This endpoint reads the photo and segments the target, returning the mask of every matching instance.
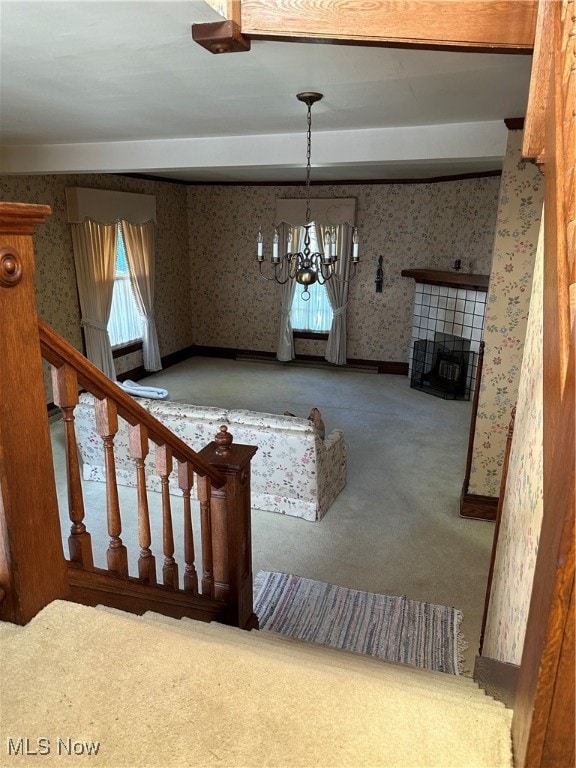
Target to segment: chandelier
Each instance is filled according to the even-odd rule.
[[[295,97],[307,105],[307,154],[306,177],[306,209],[304,229],[303,249],[297,252],[291,252],[292,237],[289,231],[287,240],[288,252],[283,255],[279,255],[279,240],[278,227],[274,231],[271,260],[273,274],[269,277],[263,273],[264,251],[264,242],[261,228],[258,234],[257,245],[257,256],[260,274],[265,280],[274,281],[282,285],[292,278],[304,287],[302,298],[307,301],[310,297],[309,287],[317,282],[322,285],[334,277],[341,282],[348,282],[355,274],[359,258],[358,251],[359,247],[357,227],[353,227],[352,240],[352,251],[350,259],[353,269],[349,278],[344,279],[337,274],[337,266],[339,258],[337,250],[337,236],[336,227],[326,227],[324,234],[324,249],[312,252],[310,247],[311,243],[310,230],[314,225],[311,221],[310,194],[311,154],[311,106],[323,98],[323,94],[315,92],[301,92]]]

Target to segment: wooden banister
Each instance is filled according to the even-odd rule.
[[[0,523],[0,586],[6,597],[0,604],[0,620],[25,624],[46,605],[55,599],[67,597],[69,589],[62,544],[40,352],[34,288],[34,262],[32,236],[37,226],[45,221],[50,212],[49,206],[0,202]]]
[[[171,616],[223,621],[247,628],[254,626],[250,532],[250,460],[257,448],[237,445],[231,448],[225,426],[203,454],[196,453],[47,325],[38,320],[35,303],[32,234],[51,212],[47,206],[0,203],[0,413],[0,619],[24,624],[54,599],[67,599],[90,605],[106,604],[137,613],[153,609]],[[87,531],[74,416],[80,387],[95,395],[95,428],[101,440],[106,478],[106,511],[109,540],[106,571],[94,566],[91,537]],[[115,446],[120,417],[130,424],[128,451],[136,473],[139,557],[137,578],[129,574],[127,549],[122,540],[122,520],[117,483]],[[64,557],[42,368],[42,356],[52,365],[53,396],[63,415],[70,522],[70,562]],[[147,497],[145,459],[149,452],[148,440],[155,444],[155,470],[161,481],[162,503],[163,585],[157,584],[155,560],[151,547],[150,513]],[[192,519],[191,493],[196,473],[198,482],[203,562],[202,595],[198,591]],[[173,529],[169,480],[174,458],[178,462],[177,476],[184,512],[182,531]],[[174,557],[176,537],[184,536],[184,589],[180,589],[178,565]]]
[[[79,384],[88,390],[100,400],[107,398],[115,403],[118,415],[134,426],[140,424],[146,427],[149,437],[157,444],[170,446],[173,458],[180,462],[189,462],[197,475],[209,477],[213,485],[220,487],[225,483],[224,476],[166,427],[155,419],[131,397],[88,360],[83,355],[45,323],[38,319],[38,325],[42,355],[49,363],[57,368],[67,364],[75,369]]]

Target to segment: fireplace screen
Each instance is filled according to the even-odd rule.
[[[471,356],[469,340],[441,333],[436,333],[433,341],[424,339],[414,341],[411,380],[411,387],[447,399],[469,400],[471,389]]]

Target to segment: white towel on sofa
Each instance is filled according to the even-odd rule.
[[[129,394],[133,396],[146,398],[163,400],[168,399],[169,395],[168,391],[162,388],[140,385],[132,380],[127,380],[122,382],[117,382],[120,387]]]

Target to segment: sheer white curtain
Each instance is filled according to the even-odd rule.
[[[338,260],[335,265],[335,277],[329,280],[325,285],[327,293],[333,312],[333,317],[325,352],[325,360],[340,366],[346,364],[346,340],[347,320],[348,282],[340,282],[349,280],[350,264],[350,257],[352,246],[352,227],[340,224],[334,228],[336,236],[336,248],[338,256]],[[317,232],[320,243],[323,249],[328,228],[323,226],[317,226]]]
[[[277,350],[277,360],[284,362],[294,359],[294,345],[290,313],[291,315],[292,302],[297,283],[294,279],[289,279],[286,283],[279,286],[280,304],[280,323]],[[279,251],[281,255],[288,251],[288,235],[291,234],[290,252],[297,252],[299,247],[300,233],[299,227],[283,222],[278,226],[279,232]]]
[[[84,329],[87,357],[112,380],[116,380],[116,374],[107,327],[110,313],[115,274],[117,234],[116,224],[103,224],[87,219],[82,222],[72,224],[72,236],[74,257],[82,318],[81,323]]]
[[[141,224],[132,224],[122,219],[121,225],[126,251],[131,283],[137,305],[144,318],[143,341],[143,360],[144,368],[148,371],[156,371],[162,369],[154,312],[154,286],[155,268],[154,245],[154,225],[152,221]]]
[[[327,333],[331,326],[333,312],[324,286],[316,282],[308,287],[307,300],[302,299],[302,286],[297,287],[293,298],[292,305],[291,321],[293,330],[300,330],[321,333]],[[310,248],[312,252],[317,252],[320,248],[316,226],[311,226],[310,231]],[[305,231],[301,228],[302,238]]]

